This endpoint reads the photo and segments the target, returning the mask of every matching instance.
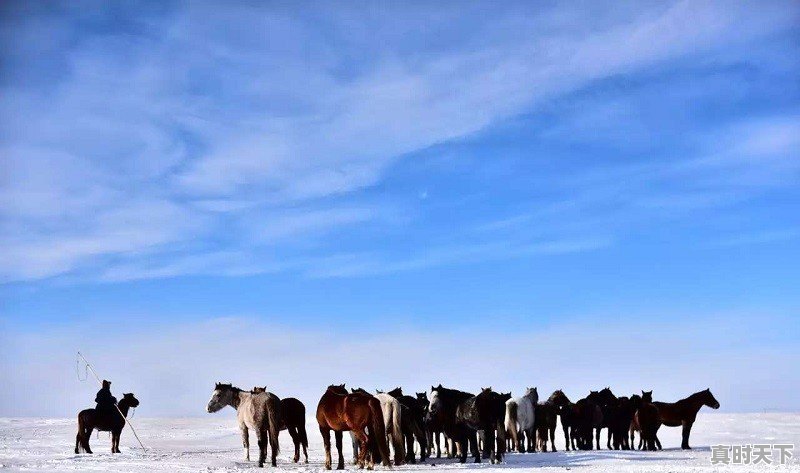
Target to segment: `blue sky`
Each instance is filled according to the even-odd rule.
[[[523,383],[514,364],[492,372],[511,390],[540,382],[542,392],[569,386],[577,396],[595,384],[619,385],[622,391],[651,387],[666,398],[709,387],[726,394],[731,410],[800,409],[790,394],[800,387],[800,377],[781,368],[799,360],[800,246],[800,10],[793,2],[536,2],[424,2],[210,3],[5,2],[0,13],[0,153],[2,157],[0,282],[2,378],[16,379],[23,366],[39,373],[15,382],[75,390],[71,353],[93,344],[96,358],[150,356],[201,359],[236,342],[236,335],[197,342],[208,327],[245,327],[250,337],[307,340],[298,350],[336,354],[343,338],[356,336],[400,355],[427,342],[437,346],[409,356],[408,365],[431,359],[420,388],[447,377],[448,346],[466,363],[489,363],[511,338],[518,353],[561,364],[574,338],[592,346],[574,355],[585,368],[533,369]],[[220,364],[180,382],[212,383],[216,376],[246,384],[282,383],[279,377]],[[36,415],[38,406],[7,393],[0,396],[0,415]],[[321,386],[348,376],[338,364],[310,377]],[[612,361],[591,366],[586,359],[640,359],[639,368],[621,374]],[[163,379],[142,366],[130,386],[158,386]],[[418,370],[389,379],[374,372],[361,382],[419,382]],[[728,364],[737,358],[745,369],[762,371],[756,387]],[[61,415],[83,402],[79,396],[48,408],[48,415]],[[466,336],[484,356],[474,359],[457,349]],[[188,346],[150,339],[195,333]],[[302,367],[278,349],[287,377]],[[175,404],[153,414],[194,412]],[[487,385],[491,380],[471,377],[451,382]],[[662,371],[648,372],[663,359],[677,360]],[[565,344],[548,346],[546,333]]]

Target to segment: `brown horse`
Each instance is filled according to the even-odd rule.
[[[299,462],[300,452],[301,446],[305,459],[305,463],[308,463],[308,454],[307,456],[308,441],[305,426],[305,407],[303,403],[295,398],[281,398],[280,403],[281,415],[280,430],[288,430],[294,444],[295,450],[293,461],[295,463]],[[266,386],[264,387],[253,387],[252,394],[266,393]]]
[[[132,393],[126,393],[117,405],[122,414],[115,409],[112,411],[98,410],[93,408],[81,411],[78,415],[78,431],[76,438],[75,453],[78,454],[82,450],[89,454],[93,453],[90,448],[89,441],[92,432],[95,428],[99,431],[110,431],[112,434],[112,453],[121,453],[119,449],[119,443],[122,430],[126,424],[126,420],[123,416],[127,417],[130,408],[134,408],[139,406],[139,402]]]
[[[721,405],[715,398],[709,389],[706,389],[674,403],[656,402],[653,403],[658,410],[659,418],[662,424],[669,427],[683,426],[681,447],[684,449],[690,449],[689,442],[689,438],[692,426],[696,419],[697,414],[701,407],[705,405],[714,409],[718,409]]]
[[[556,452],[554,437],[555,437],[555,430],[557,425],[558,409],[554,402],[549,400],[535,405],[535,419],[534,424],[537,437],[537,447],[539,451],[547,452],[548,433],[551,445],[551,451]]]
[[[634,417],[640,428],[640,441],[643,445],[642,449],[654,451],[661,448],[661,444],[657,437],[657,432],[661,425],[658,408],[653,404],[645,401],[638,409]]]
[[[344,384],[329,386],[319,401],[316,416],[324,443],[325,451],[325,468],[331,470],[331,454],[330,431],[334,431],[338,453],[338,462],[337,469],[344,469],[344,459],[342,451],[342,431],[352,431],[360,443],[359,455],[357,462],[359,467],[365,467],[365,456],[367,460],[367,468],[372,470],[374,463],[371,446],[377,444],[384,466],[390,467],[390,458],[385,425],[380,403],[376,398],[368,394],[356,393],[348,393]]]

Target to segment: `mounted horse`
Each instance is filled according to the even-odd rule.
[[[111,410],[96,409],[92,408],[83,410],[77,416],[78,430],[76,437],[75,453],[77,454],[83,451],[90,454],[93,453],[88,442],[94,429],[101,431],[109,431],[112,433],[111,448],[111,453],[121,453],[119,449],[119,444],[122,431],[126,424],[126,419],[130,408],[135,408],[139,406],[139,402],[132,393],[125,393],[123,397],[117,404],[119,411],[115,409]]]
[[[308,446],[308,440],[305,425],[306,417],[306,410],[304,404],[296,398],[283,398],[280,400],[281,416],[281,421],[280,430],[287,430],[292,438],[294,444],[295,450],[293,461],[295,463],[299,462],[300,452],[301,446],[305,459],[305,463],[308,464],[308,456],[307,452]],[[257,394],[266,392],[266,387],[253,387],[252,393]]]
[[[425,430],[425,408],[417,398],[403,394],[402,388],[398,387],[386,393],[395,398],[400,403],[402,411],[401,417],[403,434],[405,438],[406,446],[406,461],[410,463],[416,463],[413,444],[415,437],[420,447],[420,461],[424,461],[428,456],[428,439]]]
[[[237,412],[237,418],[241,432],[246,461],[250,461],[249,446],[249,430],[254,430],[258,439],[259,453],[258,467],[263,467],[267,453],[267,445],[271,446],[271,466],[277,466],[276,459],[279,452],[279,445],[278,436],[282,424],[280,399],[273,394],[265,391],[257,394],[234,387],[230,384],[217,383],[207,406],[207,412],[212,413],[217,412],[227,406],[233,407]]]
[[[708,388],[706,390],[695,393],[686,398],[673,403],[657,402],[652,403],[658,410],[659,419],[662,424],[669,427],[673,427],[682,426],[682,438],[681,449],[690,449],[689,442],[689,437],[698,412],[703,406],[707,406],[713,409],[717,409],[721,406]]]
[[[325,448],[325,468],[331,470],[331,454],[330,431],[334,431],[338,453],[338,462],[337,469],[344,469],[344,459],[342,451],[342,432],[348,431],[353,432],[360,443],[360,450],[356,465],[373,469],[375,456],[371,447],[375,447],[380,454],[383,466],[390,467],[390,458],[385,425],[380,403],[376,398],[368,394],[356,393],[348,393],[344,384],[329,386],[321,398],[318,405],[316,415]]]
[[[520,452],[526,451],[524,443],[525,437],[527,435],[527,451],[532,453],[535,449],[535,420],[536,406],[538,402],[538,392],[536,388],[529,387],[523,396],[510,399],[506,402],[505,409],[505,429],[506,433],[510,438],[510,450],[514,450]]]

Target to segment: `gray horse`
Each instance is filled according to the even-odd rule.
[[[281,424],[280,399],[272,393],[264,392],[255,394],[248,391],[244,391],[229,384],[217,383],[207,406],[208,413],[217,412],[226,406],[230,406],[237,410],[237,417],[242,436],[246,460],[250,461],[249,448],[249,429],[255,430],[257,436],[259,448],[259,467],[263,467],[266,457],[268,441],[272,451],[271,460],[272,466],[277,466],[276,459],[279,452],[278,436]]]

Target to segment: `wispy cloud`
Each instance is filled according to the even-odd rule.
[[[250,266],[238,260],[263,261],[263,245],[323,236],[368,222],[386,222],[372,192],[404,158],[433,146],[463,139],[520,115],[539,112],[552,101],[602,81],[734,49],[793,27],[791,4],[776,2],[753,7],[744,3],[682,2],[634,8],[620,5],[600,13],[575,7],[530,12],[526,5],[493,6],[497,14],[488,22],[482,10],[441,5],[436,16],[422,9],[340,6],[343,11],[232,6],[223,12],[201,5],[137,9],[137,15],[117,14],[125,6],[107,6],[88,16],[81,6],[16,6],[3,12],[4,79],[0,85],[0,148],[5,176],[0,196],[3,227],[0,276],[5,281],[38,279],[90,270],[122,279],[143,276],[190,274],[216,268],[220,274],[246,274]],[[777,149],[796,148],[796,120],[789,118],[782,124],[768,123],[735,150],[739,157],[775,155]],[[768,165],[759,175],[725,170],[723,178],[764,184],[795,173],[794,160]],[[470,257],[498,252],[451,249],[431,256],[432,265]],[[330,248],[323,254],[292,254],[288,260],[315,261],[346,252],[374,252],[375,248]],[[387,265],[401,269],[428,266],[411,261]],[[298,271],[321,272],[299,264],[278,264]],[[546,236],[556,241],[577,238],[570,232]],[[490,248],[503,242],[489,238],[477,244]],[[380,254],[379,261],[399,261],[395,254]],[[603,113],[588,122],[614,121]]]

